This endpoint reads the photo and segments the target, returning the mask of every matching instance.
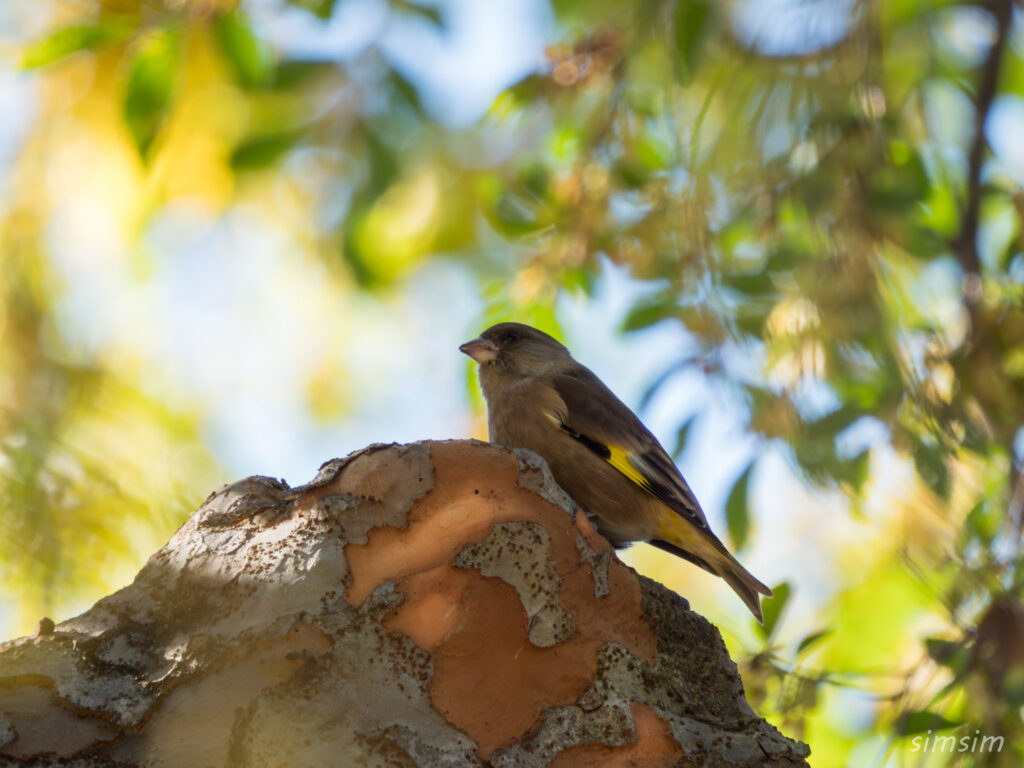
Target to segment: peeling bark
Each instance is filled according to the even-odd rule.
[[[557,766],[806,766],[807,746],[788,739],[752,712],[718,631],[675,594],[623,566],[535,455],[469,440],[372,447],[324,465],[313,483],[294,489],[266,477],[249,478],[216,491],[125,588],[48,631],[0,644],[0,766],[149,766],[197,768],[208,766],[494,766],[498,768]]]

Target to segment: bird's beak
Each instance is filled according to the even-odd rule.
[[[460,351],[466,354],[472,358],[479,364],[483,364],[494,360],[497,356],[498,350],[494,343],[486,339],[481,338],[477,338],[463,344],[459,347]]]

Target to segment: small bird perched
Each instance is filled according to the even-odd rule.
[[[598,529],[617,548],[634,541],[645,541],[687,560],[724,579],[760,622],[764,622],[758,593],[771,597],[772,591],[747,571],[728,551],[711,529],[692,491],[664,448],[640,420],[595,374],[572,358],[567,348],[546,333],[527,325],[508,322],[493,326],[459,348],[479,364],[479,379],[488,407],[489,440],[503,446],[533,450],[547,461],[557,483],[581,505]]]

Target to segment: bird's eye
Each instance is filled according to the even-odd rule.
[[[505,334],[505,339],[506,343],[514,343],[519,341],[521,337],[519,333],[515,331],[510,331]]]

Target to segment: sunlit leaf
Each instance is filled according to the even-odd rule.
[[[229,160],[231,167],[237,170],[252,170],[265,168],[271,165],[282,155],[291,149],[302,136],[302,131],[288,131],[282,133],[248,138],[236,147],[232,152]]]
[[[988,545],[997,536],[1004,521],[1003,514],[990,499],[982,499],[969,512],[965,521],[965,533],[972,539],[976,538]]]
[[[410,0],[390,0],[392,7],[404,13],[412,15],[426,20],[438,28],[443,29],[445,25],[443,13],[439,7],[431,4],[427,4]]]
[[[410,107],[418,112],[422,112],[423,107],[419,93],[415,86],[405,77],[397,71],[392,70],[389,74],[390,83],[394,89],[406,102]]]
[[[629,188],[635,189],[643,187],[651,177],[651,170],[648,166],[641,162],[634,156],[624,156],[617,161],[614,166],[614,170],[617,178],[623,185]]]
[[[677,70],[677,75],[682,82],[689,82],[694,76],[697,70],[701,53],[707,38],[707,31],[716,10],[710,0],[678,0],[673,20],[675,37]]]
[[[914,464],[920,477],[940,498],[948,498],[950,487],[950,475],[945,452],[936,446],[919,443],[913,453]]]
[[[901,735],[906,736],[928,732],[946,730],[960,726],[961,722],[950,720],[936,713],[927,711],[912,711],[900,717],[896,724],[896,729]]]
[[[277,63],[273,68],[268,87],[297,92],[314,87],[321,78],[336,75],[339,71],[339,66],[333,61],[310,61],[298,59],[285,59]]]
[[[80,51],[91,50],[127,39],[134,30],[134,25],[127,19],[108,18],[91,24],[76,24],[61,28],[28,46],[22,56],[21,66],[26,69],[34,69],[52,64]]]
[[[763,625],[757,625],[757,631],[766,642],[772,639],[784,609],[791,596],[791,588],[788,582],[783,582],[772,587],[773,598],[762,599],[763,616],[764,620]]]
[[[141,155],[146,156],[149,149],[168,113],[176,82],[180,72],[180,34],[177,30],[163,29],[154,32],[142,41],[129,59],[122,103],[122,111],[125,122]]]
[[[548,199],[552,180],[552,175],[550,169],[545,165],[541,163],[534,163],[526,166],[520,173],[520,177],[524,187],[536,200],[541,201]]]
[[[1024,706],[1024,666],[1018,665],[1011,668],[1007,674],[1003,684],[1003,692],[1006,702],[1012,707],[1020,708]]]
[[[646,300],[642,300],[630,309],[620,326],[622,332],[638,331],[675,316],[676,312],[676,305],[673,297],[667,297]]]
[[[377,136],[371,128],[365,127],[363,151],[366,164],[366,171],[353,197],[349,215],[343,220],[340,232],[342,257],[360,286],[371,289],[379,286],[375,273],[369,262],[369,255],[362,250],[366,222],[376,202],[398,176],[399,165],[395,150]]]
[[[652,171],[663,170],[671,165],[674,159],[672,149],[667,143],[649,134],[645,134],[634,141],[631,148],[635,156],[642,166]]]
[[[731,272],[726,275],[723,281],[724,285],[730,288],[752,297],[760,296],[773,292],[773,283],[769,274],[763,271],[747,272]]]
[[[288,4],[307,10],[323,20],[330,19],[339,0],[287,0]]]
[[[595,285],[595,280],[593,274],[589,270],[580,268],[581,269],[569,269],[564,272],[562,280],[563,286],[568,290],[581,293],[587,296],[592,296]]]
[[[216,17],[214,25],[221,48],[239,83],[246,87],[254,87],[269,84],[273,75],[273,57],[267,44],[256,35],[247,16],[239,11],[232,11]]]
[[[441,188],[437,174],[428,168],[422,168],[398,181],[376,199],[365,215],[359,221],[351,243],[376,284],[390,285],[407,275],[427,256],[440,225]]]
[[[879,211],[892,215],[898,215],[906,212],[909,207],[925,200],[929,192],[929,181],[920,156],[901,143],[895,143],[893,149],[893,156],[890,163],[884,164],[874,169],[871,175],[867,195],[867,202]]]
[[[947,667],[958,673],[964,671],[967,667],[969,652],[963,642],[952,641],[934,637],[925,638],[925,646],[930,657],[937,663]]]
[[[841,463],[837,479],[849,483],[854,491],[860,491],[869,478],[871,463],[871,452],[869,448],[865,448],[852,459]]]
[[[751,461],[735,482],[726,502],[725,513],[730,536],[734,549],[741,550],[745,545],[749,532],[750,523],[749,494],[749,487],[751,475],[757,461]]]
[[[686,448],[692,427],[696,423],[697,419],[696,415],[686,420],[678,429],[671,454],[674,460],[678,460]]]
[[[830,635],[834,630],[831,628],[826,628],[812,633],[804,637],[797,646],[796,652],[798,656],[807,651],[811,650],[816,644]]]

